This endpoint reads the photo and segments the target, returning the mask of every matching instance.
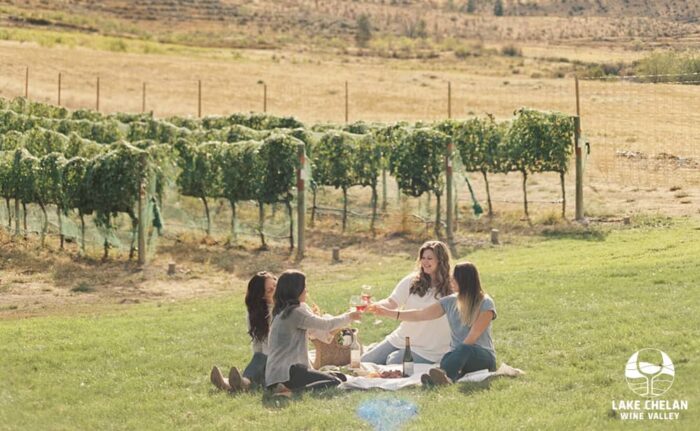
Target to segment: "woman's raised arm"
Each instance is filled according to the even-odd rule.
[[[374,304],[390,310],[394,310],[398,308],[398,304],[392,299],[390,298],[386,298],[382,300],[375,303]]]
[[[422,309],[402,310],[392,310],[382,306],[377,304],[372,304],[368,306],[367,311],[376,315],[392,318],[403,321],[417,321],[432,320],[443,316],[445,313],[440,303],[436,303]]]

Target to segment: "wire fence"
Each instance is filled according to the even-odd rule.
[[[497,77],[421,72],[386,75],[377,68],[357,76],[324,76],[295,82],[285,77],[283,68],[277,68],[264,77],[251,73],[233,77],[215,63],[190,72],[174,68],[170,72],[138,80],[133,78],[134,71],[114,70],[98,75],[87,71],[30,70],[22,65],[9,63],[1,66],[0,95],[8,98],[27,95],[31,100],[58,103],[60,74],[60,104],[72,109],[99,107],[102,112],[131,112],[152,111],[159,117],[171,116],[225,115],[235,112],[264,110],[270,114],[295,116],[308,124],[319,122],[345,123],[361,120],[369,122],[430,121],[492,114],[499,120],[509,119],[520,106],[575,115],[577,104],[574,80],[525,77],[514,70],[512,76]],[[691,75],[655,75],[581,80],[580,85],[580,113],[584,140],[590,144],[591,152],[586,158],[585,179],[587,184],[654,186],[694,188],[700,186],[700,87],[700,77]],[[171,185],[171,192],[162,209],[166,227],[181,232],[204,230],[204,213],[198,201],[178,196]],[[556,175],[541,174],[541,180],[530,182],[529,201],[547,210],[554,210],[561,202],[560,189]],[[514,209],[522,204],[520,181],[513,176],[500,175],[493,178],[491,186],[495,207]],[[457,171],[455,182],[457,207],[471,207],[471,194],[465,182],[468,178],[477,199],[485,199],[485,187],[479,175]],[[353,222],[358,229],[368,223],[363,214],[369,214],[370,189],[353,188],[350,193]],[[274,213],[268,208],[265,231],[271,238],[286,238],[289,220],[281,205]],[[258,236],[257,211],[253,203],[244,205],[236,229],[241,236]],[[339,194],[324,189],[319,195],[320,218],[334,217],[341,205]],[[231,234],[230,208],[220,202],[214,211],[212,227],[215,235]],[[390,177],[385,199],[380,186],[380,202],[387,199],[390,212],[403,209],[395,183]],[[411,201],[408,211],[426,221],[433,213],[427,197]],[[101,247],[103,240],[97,229],[87,235],[92,246]],[[573,173],[567,175],[567,196],[574,196]],[[114,239],[114,243],[124,248],[131,242],[128,236]],[[6,209],[0,204],[0,220],[6,220]],[[39,224],[40,217],[33,208],[31,217]],[[571,206],[567,211],[573,215],[573,199],[567,199]]]
[[[582,111],[582,121],[585,134],[594,146],[596,155],[592,160],[590,179],[628,185],[651,186],[700,186],[700,87],[692,75],[652,75],[608,78],[604,79],[584,81],[582,92],[585,96]],[[648,83],[655,80],[662,81],[657,83]]]

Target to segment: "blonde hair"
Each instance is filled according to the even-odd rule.
[[[478,316],[480,306],[487,293],[481,287],[478,270],[474,264],[470,262],[466,262],[454,266],[454,277],[458,287],[457,306],[462,324],[471,326]]]
[[[417,274],[411,284],[410,290],[410,294],[416,294],[421,297],[425,295],[434,284],[436,289],[435,296],[437,298],[448,296],[451,292],[450,279],[450,263],[451,259],[448,247],[443,242],[437,241],[428,241],[423,244],[419,250],[417,261]],[[424,272],[421,263],[421,259],[425,250],[431,250],[435,255],[438,262],[434,283],[430,276]]]

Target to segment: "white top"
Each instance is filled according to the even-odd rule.
[[[390,342],[393,346],[401,349],[405,347],[405,337],[410,336],[411,350],[423,358],[437,363],[450,349],[451,332],[447,318],[444,314],[438,319],[414,322],[402,322],[397,329],[387,336],[386,340]],[[416,294],[410,294],[411,281],[416,277],[417,273],[411,273],[399,282],[389,297],[398,304],[399,309],[421,309],[439,302],[435,297],[435,289],[431,288],[422,298]]]

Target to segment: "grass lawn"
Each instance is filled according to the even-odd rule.
[[[215,391],[207,379],[211,366],[244,366],[250,357],[243,300],[244,286],[235,286],[225,298],[158,304],[137,304],[121,310],[96,310],[94,314],[74,317],[58,316],[0,321],[0,429],[286,429],[372,429],[355,414],[360,403],[370,398],[399,398],[417,404],[418,414],[403,429],[497,429],[700,429],[700,318],[700,226],[696,220],[675,220],[661,226],[632,228],[585,236],[547,237],[521,245],[479,250],[468,256],[480,269],[485,289],[494,297],[499,315],[493,326],[498,360],[526,370],[528,374],[517,379],[501,378],[486,384],[464,384],[436,390],[410,389],[394,393],[329,391],[321,394],[305,394],[281,408],[264,403],[261,393],[232,396]],[[689,407],[677,421],[622,421],[612,409],[611,401],[641,399],[628,389],[623,373],[629,355],[647,346],[667,352],[676,366],[675,383],[661,399],[689,401]],[[360,294],[360,284],[372,284],[378,297],[389,293],[395,283],[413,267],[412,259],[399,255],[379,260],[368,254],[366,264],[338,264],[332,270],[306,267],[311,297],[326,311],[334,313],[345,310],[350,294]],[[386,320],[377,325],[372,315],[359,324],[364,343],[380,340],[396,323]]]

